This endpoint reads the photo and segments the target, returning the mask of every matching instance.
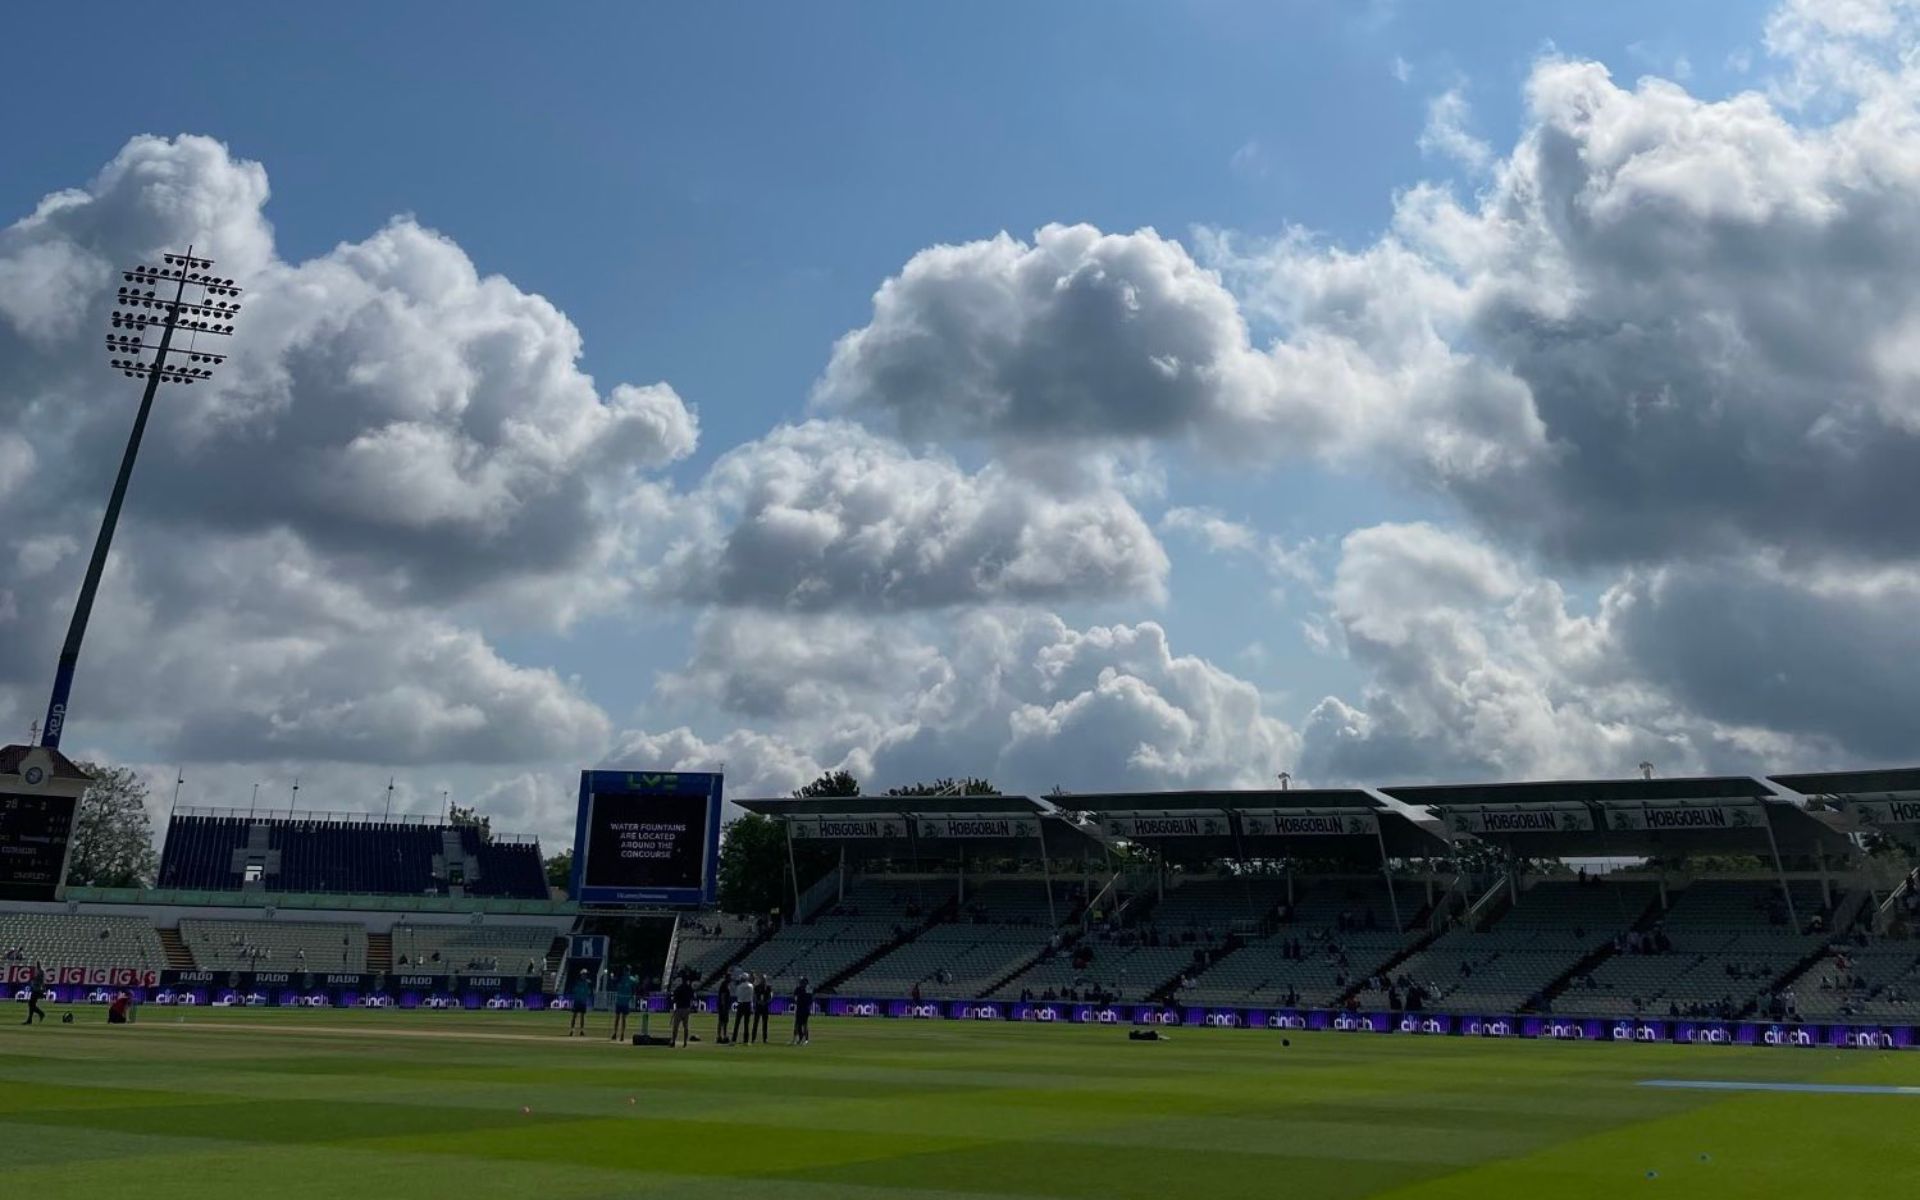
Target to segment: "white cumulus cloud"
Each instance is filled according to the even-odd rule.
[[[1163,590],[1168,560],[1151,530],[1116,486],[1104,484],[1063,492],[992,465],[972,473],[938,453],[915,455],[899,444],[847,422],[813,421],[780,428],[721,457],[681,506],[688,533],[673,545],[650,575],[656,593],[685,601],[803,611],[839,609],[906,610],[1011,601],[1048,602],[1084,598],[1158,599]]]

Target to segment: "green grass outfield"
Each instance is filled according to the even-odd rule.
[[[609,1044],[600,1013],[597,1040],[564,1039],[564,1014],[146,1010],[137,1026],[109,1029],[98,1010],[81,1010],[75,1025],[17,1026],[18,1005],[0,1008],[0,1197],[245,1197],[511,1197],[522,1200],[649,1195],[674,1198],[1085,1197],[1089,1200],[1354,1197],[1885,1196],[1920,1196],[1920,1096],[1678,1092],[1637,1086],[1648,1078],[1920,1084],[1920,1054],[1507,1042],[1338,1034],[1221,1030],[1174,1031],[1166,1044],[1130,1044],[1121,1029],[816,1018],[814,1045],[790,1049],[780,1020],[774,1046],[643,1050]]]

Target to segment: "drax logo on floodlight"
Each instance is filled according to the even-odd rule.
[[[212,275],[213,260],[193,256],[191,245],[185,254],[164,253],[159,265],[141,264],[123,272],[106,341],[109,366],[130,378],[144,378],[146,386],[96,540],[60,656],[41,738],[43,746],[57,749],[63,736],[72,682],[87,624],[156,392],[162,382],[189,385],[208,381],[227,355],[209,350],[200,339],[231,336],[241,308],[234,279]]]

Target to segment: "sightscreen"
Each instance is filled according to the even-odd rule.
[[[582,773],[575,848],[574,895],[581,903],[687,905],[713,901],[723,779],[719,774],[588,771]]]

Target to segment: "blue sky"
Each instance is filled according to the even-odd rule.
[[[19,54],[0,87],[14,116],[0,207],[14,221],[51,192],[84,185],[136,134],[205,134],[267,170],[275,254],[296,264],[366,238],[401,213],[453,240],[477,266],[559,306],[585,339],[581,367],[601,384],[667,382],[699,415],[699,445],[658,474],[675,489],[694,489],[718,456],[810,415],[808,398],[840,336],[873,320],[873,292],[925,248],[1081,221],[1120,235],[1147,227],[1194,250],[1212,229],[1255,243],[1301,228],[1331,248],[1364,252],[1384,235],[1407,188],[1435,179],[1469,208],[1490,177],[1421,147],[1435,98],[1452,90],[1467,104],[1466,129],[1504,160],[1529,121],[1522,93],[1545,58],[1605,64],[1622,90],[1650,74],[1704,103],[1763,86],[1765,0],[1685,4],[1379,0],[1196,3],[587,5],[537,13],[523,5],[179,6],[169,16],[179,35],[160,43],[150,21],[46,4],[12,14]],[[1184,654],[1199,656],[1258,686],[1278,717],[1297,726],[1323,695],[1358,693],[1375,670],[1337,648],[1315,652],[1299,628],[1326,608],[1326,582],[1292,581],[1281,599],[1260,567],[1161,530],[1173,566],[1163,602],[1089,592],[1051,605],[1069,625],[1159,620]],[[1312,539],[1315,569],[1330,577],[1345,535],[1384,524],[1423,521],[1480,535],[1493,527],[1448,488],[1390,466],[1300,460],[1213,466],[1197,455],[1157,457],[1165,492],[1134,497],[1150,525],[1170,508],[1203,507],[1289,543]],[[571,675],[617,727],[719,726],[732,718],[655,694],[656,675],[681,668],[699,607],[640,602],[586,614],[565,633],[507,620],[485,623],[486,639],[506,659]],[[1570,556],[1549,565],[1556,585],[1587,611],[1619,578],[1620,562]],[[992,459],[992,448],[959,439],[944,450],[972,468]],[[1488,536],[1503,551],[1537,565],[1543,542]],[[1257,346],[1281,334],[1249,307]],[[138,758],[142,739],[128,731],[107,742]],[[155,58],[179,52],[191,62],[162,70]]]

